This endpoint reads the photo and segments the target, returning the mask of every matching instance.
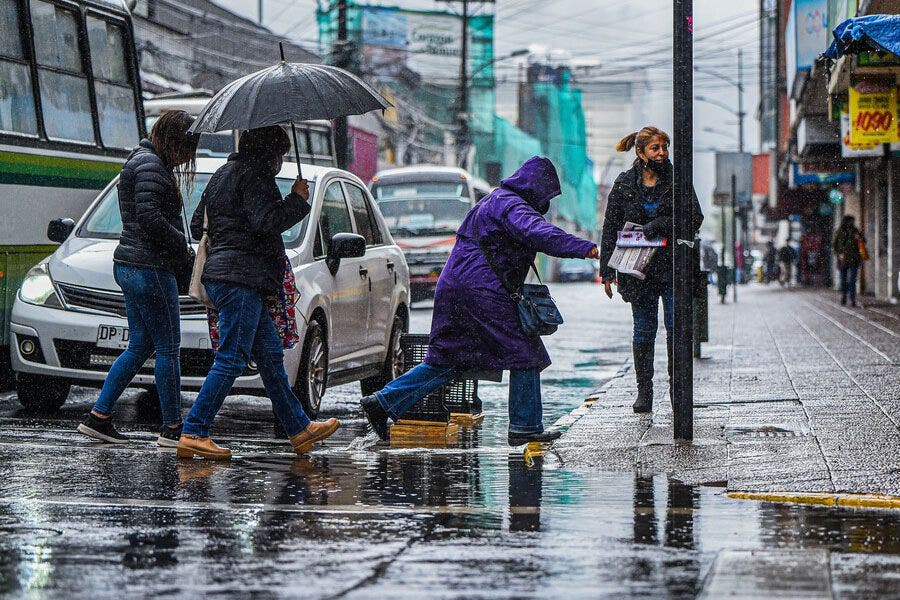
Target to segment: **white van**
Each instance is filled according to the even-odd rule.
[[[370,394],[402,372],[400,337],[408,328],[409,274],[402,250],[396,245],[382,215],[362,181],[349,172],[334,168],[303,165],[303,174],[310,182],[312,213],[283,235],[300,294],[297,310],[301,344],[285,352],[285,366],[294,390],[311,419],[318,413],[326,387],[360,380],[363,394]],[[104,189],[76,225],[71,219],[57,219],[48,226],[48,238],[63,245],[28,272],[12,307],[10,351],[20,403],[29,409],[56,410],[65,402],[71,384],[101,386],[110,367],[128,343],[123,294],[113,279],[113,253],[122,229],[115,179]],[[187,297],[181,297],[181,356],[182,388],[198,391],[213,362],[205,308]],[[201,157],[197,162],[193,195],[184,194],[189,218],[211,176],[226,161]],[[234,393],[261,394],[264,386],[251,364],[235,384]],[[297,165],[285,162],[276,182],[286,195],[297,175]],[[155,390],[152,357],[134,380],[134,386]],[[333,238],[338,234],[349,234],[355,245],[344,246]]]
[[[485,181],[477,178],[461,168],[430,165],[420,165],[380,171],[372,180],[370,188],[398,244],[404,251],[410,271],[412,301],[418,301],[433,297],[436,283],[456,240],[455,233],[469,209],[494,189]]]

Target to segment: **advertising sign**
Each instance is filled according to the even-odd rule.
[[[850,86],[849,93],[850,144],[867,145],[898,142],[897,106],[897,89],[893,80],[878,81],[874,80],[862,80]]]
[[[851,129],[850,125],[851,121],[849,112],[842,112],[840,114],[841,155],[845,158],[854,158],[879,157],[883,155],[883,144],[852,144],[850,133]]]
[[[717,152],[715,156],[716,180],[713,203],[717,205],[723,201],[729,205],[731,201],[731,177],[735,174],[736,182],[736,202],[738,206],[750,206],[752,194],[752,162],[753,158],[750,153],[724,152]]]
[[[455,15],[443,13],[414,11],[387,7],[363,6],[362,11],[362,39],[365,68],[366,72],[394,73],[405,67],[422,79],[434,83],[451,84],[458,75],[460,66],[461,30],[461,18]]]
[[[828,24],[828,0],[795,0],[790,10],[785,34],[786,52],[787,82],[789,94],[794,95],[794,82],[797,73],[811,70],[813,63],[830,42]]]

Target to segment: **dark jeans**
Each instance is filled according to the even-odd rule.
[[[671,342],[674,325],[674,301],[672,284],[664,287],[660,294],[645,294],[631,303],[633,318],[633,341],[639,343],[655,342],[658,326],[658,309],[660,297],[663,302],[664,321],[666,330],[667,340]]]
[[[155,352],[155,380],[161,407],[163,422],[167,426],[181,423],[180,375],[179,353],[180,343],[180,318],[177,287],[174,275],[168,272],[154,269],[131,267],[114,263],[113,271],[115,280],[123,291],[129,331],[128,348],[114,361],[92,411],[105,415],[110,415],[114,404],[147,360]]]
[[[458,375],[459,371],[451,366],[433,366],[426,363],[422,363],[389,383],[374,395],[381,405],[394,421],[398,420],[421,399]],[[513,433],[538,433],[543,431],[540,385],[540,371],[536,369],[510,371],[509,402],[509,431]]]
[[[856,305],[856,298],[857,278],[859,267],[857,266],[841,266],[839,271],[840,279],[840,287],[842,294],[842,303],[846,302],[848,294],[852,304]]]
[[[185,421],[183,433],[209,438],[209,430],[217,413],[237,378],[243,371],[251,359],[256,363],[267,394],[273,404],[273,411],[290,438],[309,426],[310,421],[292,390],[284,366],[283,346],[261,296],[257,291],[248,287],[229,283],[211,282],[204,285],[219,314],[220,344],[212,367]]]

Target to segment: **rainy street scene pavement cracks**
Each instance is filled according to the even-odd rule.
[[[554,363],[542,375],[545,424],[558,423],[565,435],[539,455],[506,446],[506,383],[480,383],[485,420],[443,448],[397,447],[372,441],[358,407],[358,384],[330,389],[323,400],[323,415],[342,419],[341,432],[305,457],[294,456],[287,441],[276,437],[268,400],[249,396],[229,397],[216,423],[212,437],[234,449],[231,462],[179,461],[172,450],[155,447],[156,420],[141,390],[129,390],[117,407],[117,424],[136,439],[123,448],[96,444],[73,431],[96,397],[96,389],[75,388],[60,412],[46,415],[23,413],[13,392],[0,397],[0,597],[67,598],[173,597],[250,598],[900,598],[900,370],[900,313],[894,305],[842,308],[831,293],[743,285],[738,304],[711,304],[710,338],[695,366],[695,440],[691,445],[673,442],[662,331],[658,338],[654,414],[634,415],[629,307],[618,299],[608,301],[597,284],[553,284],[552,291],[568,323],[545,341]],[[411,332],[428,332],[432,312],[427,302],[412,310]],[[196,395],[184,393],[185,408]]]

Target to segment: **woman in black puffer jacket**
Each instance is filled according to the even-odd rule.
[[[633,316],[633,356],[638,395],[633,407],[636,413],[651,412],[653,397],[654,349],[658,323],[659,304],[662,299],[667,336],[668,364],[671,391],[672,357],[672,335],[674,316],[673,280],[673,246],[672,165],[668,157],[669,135],[654,127],[648,126],[623,138],[616,146],[616,150],[622,152],[635,148],[636,156],[632,168],[620,174],[608,196],[601,245],[600,270],[607,297],[612,298],[612,285],[615,281],[623,300],[631,304]],[[648,239],[668,238],[670,243],[666,246],[658,248],[647,267],[645,279],[641,280],[631,275],[616,272],[608,264],[616,245],[617,234],[628,221],[643,226],[643,232]],[[695,194],[692,205],[694,233],[699,230],[703,216]]]
[[[291,146],[282,127],[272,126],[245,131],[239,139],[239,149],[212,177],[193,216],[191,227],[194,237],[201,238],[205,213],[210,247],[202,278],[205,290],[218,311],[220,342],[213,365],[185,421],[177,452],[180,457],[198,456],[210,459],[229,459],[230,449],[220,447],[211,440],[209,431],[216,415],[233,384],[251,359],[255,362],[276,415],[298,455],[307,452],[313,445],[334,433],[341,424],[333,418],[323,422],[311,422],[291,388],[283,363],[283,347],[267,307],[267,297],[275,295],[283,285],[285,272],[285,250],[281,234],[302,220],[310,211],[308,182],[297,178],[286,198],[282,198],[276,180],[285,153]]]
[[[189,272],[190,257],[183,227],[181,190],[190,187],[198,136],[187,132],[194,119],[183,111],[171,111],[162,115],[153,126],[149,139],[142,140],[129,156],[120,175],[118,186],[118,198],[123,227],[119,243],[114,253],[113,276],[123,292],[129,331],[128,347],[113,363],[94,408],[77,428],[81,433],[106,442],[125,443],[129,439],[115,431],[110,418],[113,405],[149,357],[155,352],[155,378],[164,423],[157,443],[161,446],[176,447],[181,429],[180,370],[179,364],[180,322],[176,272]]]

